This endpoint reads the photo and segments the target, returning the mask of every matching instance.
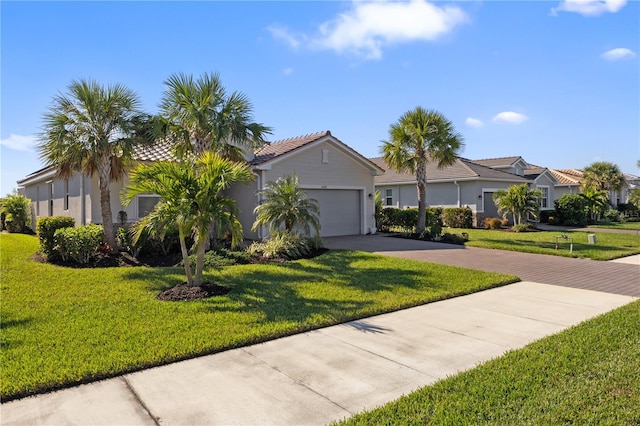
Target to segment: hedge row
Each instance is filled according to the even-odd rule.
[[[437,208],[427,208],[426,213],[426,229],[433,235],[440,235],[443,226],[447,226],[453,228],[473,228],[473,212],[469,207],[461,208]],[[386,208],[381,210],[376,218],[376,222],[378,229],[382,232],[388,232],[392,229],[400,228],[402,232],[410,233],[415,231],[418,218],[418,208],[403,209],[391,208]]]

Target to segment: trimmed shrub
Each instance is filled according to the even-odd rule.
[[[606,221],[613,222],[620,222],[621,218],[620,212],[618,210],[614,209],[609,209],[605,211],[603,215],[603,219]]]
[[[418,208],[410,208],[408,209],[398,210],[396,216],[396,222],[395,226],[399,227],[405,232],[409,233],[414,231],[417,223],[418,215]]]
[[[253,255],[258,255],[268,259],[279,259],[277,258],[292,260],[298,259],[309,255],[313,251],[312,244],[315,244],[308,239],[294,233],[283,231],[272,234],[269,239],[263,242],[254,242],[248,247],[248,252]]]
[[[483,219],[483,225],[484,229],[501,229],[502,225],[502,219],[494,217],[488,217]]]
[[[29,225],[31,218],[31,200],[21,195],[10,194],[0,201],[0,211],[4,216],[4,220],[3,224],[7,231],[11,233],[27,233],[32,232]]]
[[[49,261],[56,259],[57,255],[56,251],[54,249],[55,244],[54,237],[56,230],[67,228],[72,228],[75,226],[75,222],[74,218],[66,216],[51,216],[49,217],[42,217],[37,219],[36,226],[36,230],[41,246],[41,250],[46,256]]]
[[[532,231],[536,228],[530,223],[524,223],[516,225],[515,225],[510,229],[514,232],[527,232]]]
[[[585,199],[578,194],[565,194],[555,201],[556,220],[561,224],[571,226],[583,226],[587,225],[587,208]]]
[[[463,245],[469,239],[467,233],[458,234],[448,233],[444,233],[441,237],[441,242],[453,244]]]
[[[75,228],[64,228],[56,230],[54,237],[55,244],[54,248],[61,258],[65,261],[71,260],[81,264],[88,264],[98,251],[102,242],[104,232],[102,225],[92,224]]]
[[[443,221],[445,226],[452,228],[473,228],[473,214],[472,210],[468,206],[463,208],[447,208],[442,210],[442,215]]]

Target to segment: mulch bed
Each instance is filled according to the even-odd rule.
[[[186,283],[182,283],[160,293],[157,297],[158,300],[169,301],[188,301],[204,299],[215,296],[224,295],[231,291],[231,288],[213,283],[204,283],[200,286],[190,286]]]

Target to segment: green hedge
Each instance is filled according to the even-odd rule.
[[[100,248],[104,233],[102,225],[92,224],[75,228],[62,228],[55,231],[54,238],[55,245],[54,248],[58,255],[65,261],[71,260],[81,264],[88,264]]]
[[[57,230],[65,228],[72,228],[75,226],[75,222],[74,218],[66,216],[51,216],[49,217],[44,217],[38,218],[36,225],[36,230],[40,243],[42,252],[46,255],[48,260],[55,260],[57,255],[54,246],[55,246],[54,235]]]
[[[443,209],[442,214],[444,225],[451,228],[464,228],[469,229],[473,227],[473,213],[470,207],[465,207],[463,208],[447,208]]]
[[[587,208],[585,199],[578,194],[564,194],[559,199],[554,202],[556,214],[554,224],[557,222],[562,225],[575,226],[586,226],[588,221],[587,216]]]
[[[415,232],[418,216],[418,208],[401,209],[393,208],[384,208],[381,213],[381,221],[377,224],[378,228],[381,232],[388,232],[395,228],[400,228],[401,232],[410,233]],[[427,208],[426,213],[426,229],[433,235],[440,235],[443,225],[443,209],[439,207]]]

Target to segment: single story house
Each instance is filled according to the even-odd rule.
[[[452,165],[441,169],[433,162],[427,163],[427,205],[437,207],[470,207],[474,214],[474,221],[477,226],[481,225],[484,217],[498,217],[497,208],[493,200],[493,193],[499,189],[506,189],[511,186],[532,182],[528,178],[504,171],[485,166],[464,158],[458,157]],[[385,163],[383,157],[369,159],[387,172],[375,177],[376,191],[380,191],[384,206],[402,208],[416,207],[418,203],[415,174],[399,173]]]
[[[541,210],[554,210],[554,201],[568,193],[579,193],[583,178],[583,170],[573,169],[563,169],[557,170],[531,164],[519,156],[504,157],[475,160],[470,160],[458,157],[453,165],[440,169],[433,163],[427,164],[427,205],[437,207],[470,207],[474,213],[476,225],[480,225],[485,217],[498,217],[497,210],[492,198],[493,194],[497,189],[506,189],[510,186],[525,183],[542,192]],[[418,203],[415,174],[397,173],[380,158],[371,158],[374,163],[387,170],[386,174],[375,177],[376,191],[380,191],[384,205],[400,208],[416,207]],[[627,202],[630,189],[640,186],[640,177],[625,174],[626,184],[622,190],[610,192],[610,199],[616,203]]]
[[[305,189],[309,197],[317,199],[320,206],[321,236],[367,234],[374,225],[374,177],[383,174],[384,170],[346,145],[329,132],[325,131],[266,144],[256,152],[245,155],[256,178],[249,186],[238,184],[229,189],[229,193],[237,202],[245,237],[251,239],[258,239],[266,236],[266,229],[250,231],[256,216],[252,212],[260,201],[257,192],[265,187],[266,183],[295,172],[298,176],[301,188]],[[78,173],[67,179],[56,178],[56,168],[49,167],[34,172],[18,182],[20,193],[31,199],[34,224],[37,217],[58,215],[74,217],[77,224],[101,223],[100,196],[97,176],[91,177]],[[160,199],[154,194],[140,195],[126,208],[120,204],[120,193],[129,180],[125,178],[123,182],[111,182],[111,206],[114,222],[125,216],[119,212],[126,212],[127,222],[134,222],[145,216]],[[137,150],[135,157],[136,163],[172,159],[170,146],[162,144]]]

